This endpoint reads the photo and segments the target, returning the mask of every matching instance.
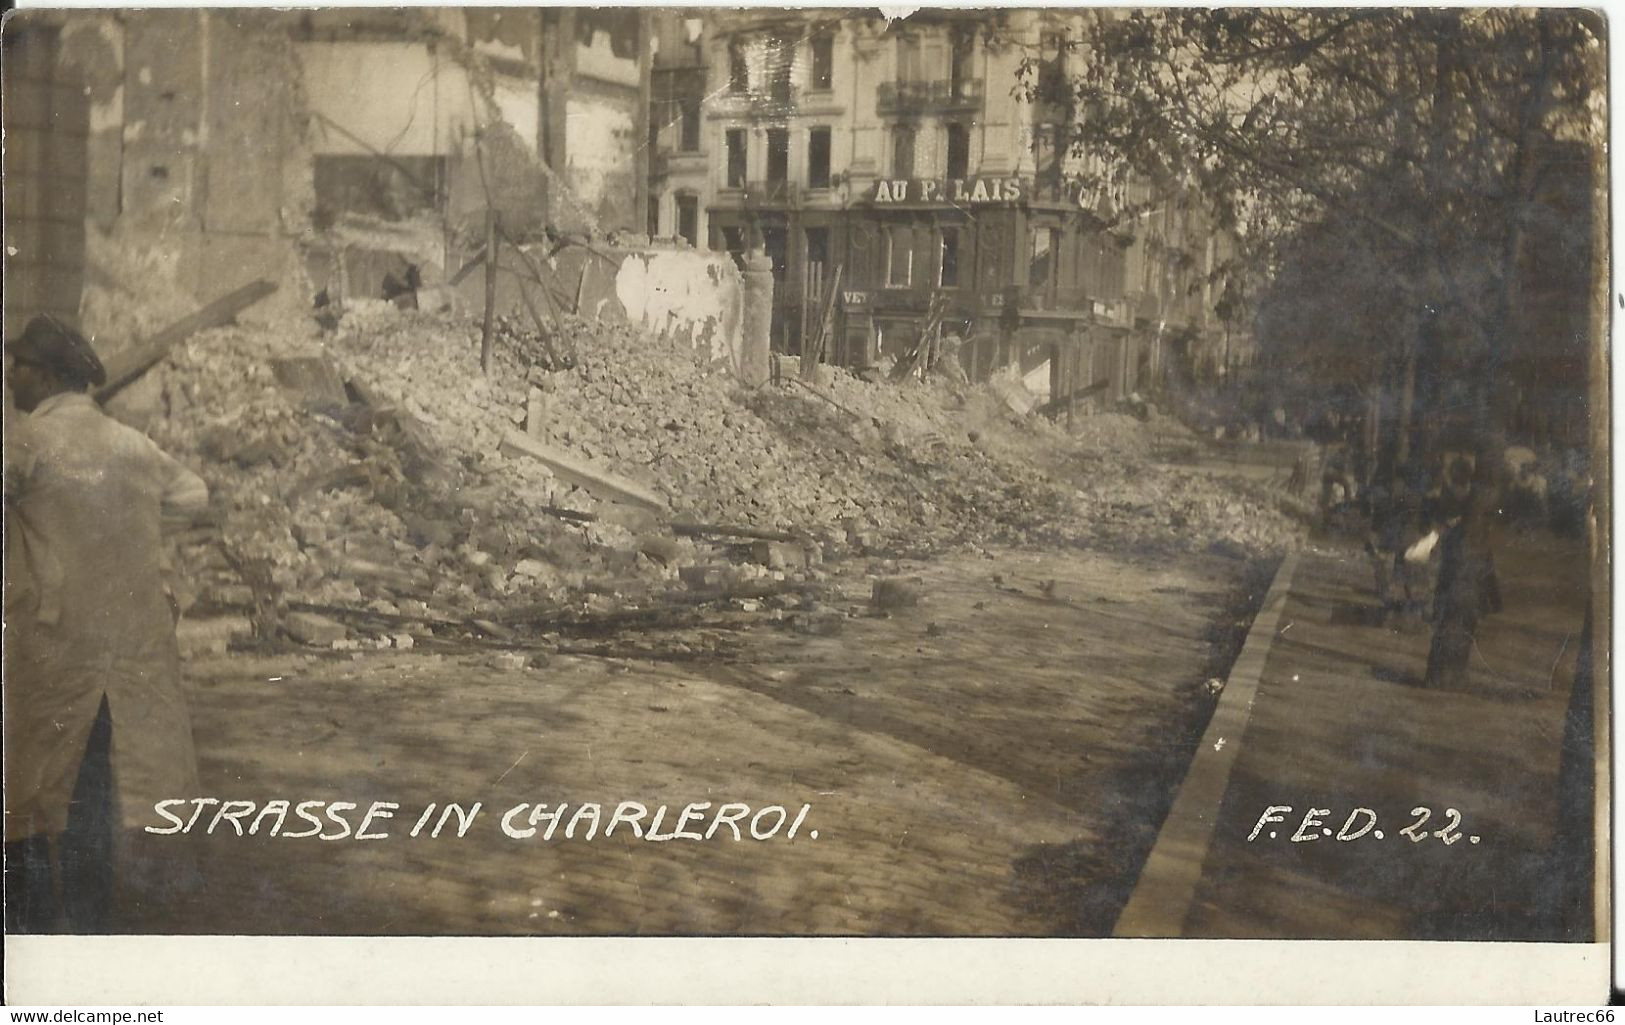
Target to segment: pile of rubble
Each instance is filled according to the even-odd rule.
[[[872,547],[932,549],[967,540],[1020,540],[1023,531],[1063,515],[1068,495],[1031,463],[983,441],[965,426],[972,400],[994,401],[973,389],[953,395],[935,386],[872,384],[836,371],[822,384],[744,392],[730,375],[706,364],[695,351],[615,323],[567,321],[565,355],[555,361],[532,346],[501,346],[490,382],[478,374],[476,328],[451,318],[392,316],[347,325],[329,347],[348,373],[371,376],[379,394],[420,418],[452,447],[488,469],[529,476],[536,502],[594,511],[592,498],[561,486],[531,461],[506,459],[499,450],[502,437],[534,416],[533,433],[543,441],[641,483],[657,494],[676,518],[806,535],[832,544],[860,536]]]
[[[1125,417],[1078,418],[1087,426],[1071,435],[1041,417],[1018,417],[988,388],[941,381],[871,382],[825,367],[814,384],[792,379],[752,392],[693,350],[616,323],[570,319],[549,339],[503,322],[490,378],[480,373],[477,321],[379,304],[350,304],[335,333],[298,338],[239,328],[216,330],[185,341],[155,373],[165,414],[151,427],[155,440],[201,470],[216,497],[216,525],[194,535],[181,552],[181,578],[195,582],[201,607],[254,614],[262,637],[273,628],[314,644],[406,646],[447,628],[500,637],[513,609],[626,608],[686,587],[715,587],[717,552],[697,537],[769,538],[796,544],[759,543],[744,564],[725,567],[731,586],[815,579],[822,558],[852,551],[925,553],[995,543],[1074,543],[1188,552],[1221,543],[1243,551],[1281,547],[1295,532],[1265,495],[1245,496],[1201,476],[1148,466],[1143,425]],[[597,481],[620,481],[644,501],[611,505]],[[321,620],[341,610],[371,617],[359,633]]]
[[[641,598],[674,585],[679,560],[693,557],[691,542],[674,539],[645,555],[641,537],[615,522],[571,522],[537,514],[534,506],[565,495],[535,466],[494,466],[471,455],[484,437],[457,439],[369,389],[365,376],[347,377],[326,352],[266,333],[224,328],[180,345],[157,372],[165,413],[150,427],[157,442],[202,472],[213,494],[212,524],[181,537],[176,580],[193,592],[179,596],[202,617],[231,612],[248,618],[262,638],[280,630],[301,641],[342,647],[370,644],[404,646],[433,633],[432,623],[465,625],[517,605],[603,607]],[[339,611],[368,613],[374,630],[351,630],[321,617]],[[410,635],[382,628],[395,620],[413,623]],[[488,400],[486,385],[475,380],[473,401]]]

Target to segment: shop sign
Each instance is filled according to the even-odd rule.
[[[1018,202],[1024,198],[1027,184],[1023,179],[1014,177],[978,177],[962,179],[882,179],[876,182],[871,198],[876,204],[903,203],[955,206]]]
[[[870,296],[868,292],[862,291],[842,291],[842,302],[844,307],[849,308],[868,305],[870,301]]]

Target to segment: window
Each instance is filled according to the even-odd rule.
[[[789,101],[791,92],[791,73],[794,61],[795,44],[793,39],[780,38],[775,40],[771,49],[772,58],[771,62],[770,97],[772,101],[782,103]]]
[[[900,35],[897,39],[897,80],[901,82],[915,82],[921,79],[920,45],[917,37]]]
[[[920,326],[915,320],[893,319],[888,318],[876,322],[877,345],[880,355],[900,359],[917,346],[920,336]]]
[[[818,127],[810,130],[808,140],[808,188],[820,189],[828,188],[830,184],[830,161],[831,129],[827,127]]]
[[[744,233],[742,229],[736,226],[725,226],[720,229],[722,241],[722,248],[732,256],[736,264],[742,269],[744,264],[745,246]]]
[[[805,229],[807,249],[807,257],[809,264],[827,264],[829,257],[829,228],[815,227]]]
[[[660,198],[656,195],[651,195],[648,200],[647,225],[647,234],[654,238],[660,235]]]
[[[698,197],[691,194],[680,194],[676,197],[677,213],[677,233],[692,245],[698,248]]]
[[[698,96],[690,95],[679,99],[681,124],[680,131],[680,144],[682,152],[697,152],[700,146],[700,129],[701,123],[700,110],[701,102]]]
[[[969,127],[961,123],[949,123],[947,127],[947,166],[946,171],[948,179],[962,179],[968,177],[970,138]]]
[[[811,41],[811,88],[821,90],[832,90],[833,80],[833,35],[827,31],[814,37]]]
[[[886,280],[887,287],[909,287],[911,283],[913,248],[912,230],[909,226],[895,225],[887,227],[885,236]]]
[[[892,141],[892,175],[897,178],[909,178],[913,176],[914,168],[915,130],[911,125],[898,125],[893,128]]]
[[[590,8],[577,12],[577,27],[578,39],[581,44],[590,47],[595,47],[599,34],[606,36],[612,53],[615,57],[623,59],[635,59],[637,55],[637,42],[639,34],[638,12],[632,9]]]
[[[769,184],[782,184],[788,180],[789,133],[788,129],[770,128],[767,132],[767,177]]]
[[[1057,124],[1042,124],[1034,127],[1034,148],[1037,185],[1057,191],[1060,186],[1064,148],[1063,141],[1065,128]]]
[[[822,299],[828,275],[830,240],[829,228],[817,227],[805,229],[808,297]]]
[[[1033,228],[1032,233],[1032,251],[1029,266],[1029,285],[1034,288],[1044,288],[1050,284],[1055,270],[1060,241],[1060,230],[1053,228]]]
[[[786,228],[773,226],[763,228],[761,233],[764,250],[771,260],[773,279],[781,284],[786,278]]]
[[[966,28],[955,33],[953,38],[950,71],[950,88],[951,98],[957,100],[965,97],[968,92],[973,70],[972,63],[974,51],[974,33]]]
[[[1042,102],[1057,103],[1067,103],[1071,98],[1071,84],[1067,75],[1067,41],[1064,35],[1057,33],[1044,33],[1041,40],[1041,53],[1039,62],[1037,87],[1039,98]]]
[[[743,93],[748,91],[749,85],[748,63],[743,42],[737,39],[730,42],[729,47],[729,91],[735,93]]]
[[[728,129],[725,135],[727,167],[726,183],[728,188],[743,188],[746,180],[746,166],[747,148],[746,133],[744,129]]]
[[[940,256],[938,272],[938,287],[951,288],[959,286],[960,230],[956,227],[945,227],[940,230]]]

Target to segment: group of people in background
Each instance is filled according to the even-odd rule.
[[[1363,420],[1328,412],[1313,423],[1310,434],[1321,446],[1320,504],[1323,528],[1341,521],[1362,532],[1384,623],[1432,623],[1434,633],[1426,684],[1456,688],[1465,682],[1465,652],[1471,645],[1481,616],[1502,611],[1502,592],[1494,561],[1492,528],[1508,521],[1507,510],[1520,511],[1515,498],[1533,496],[1535,508],[1525,511],[1525,521],[1545,522],[1547,494],[1543,483],[1533,471],[1534,454],[1527,449],[1493,445],[1473,451],[1450,447],[1426,457],[1397,458],[1391,447],[1385,460],[1373,458],[1364,443]],[[1499,454],[1494,461],[1484,462],[1489,451]]]

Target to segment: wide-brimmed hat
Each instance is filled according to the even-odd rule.
[[[50,314],[38,314],[28,322],[21,336],[7,344],[8,351],[17,363],[35,365],[49,370],[69,382],[90,387],[99,387],[106,382],[106,370],[88,340],[76,330]]]

